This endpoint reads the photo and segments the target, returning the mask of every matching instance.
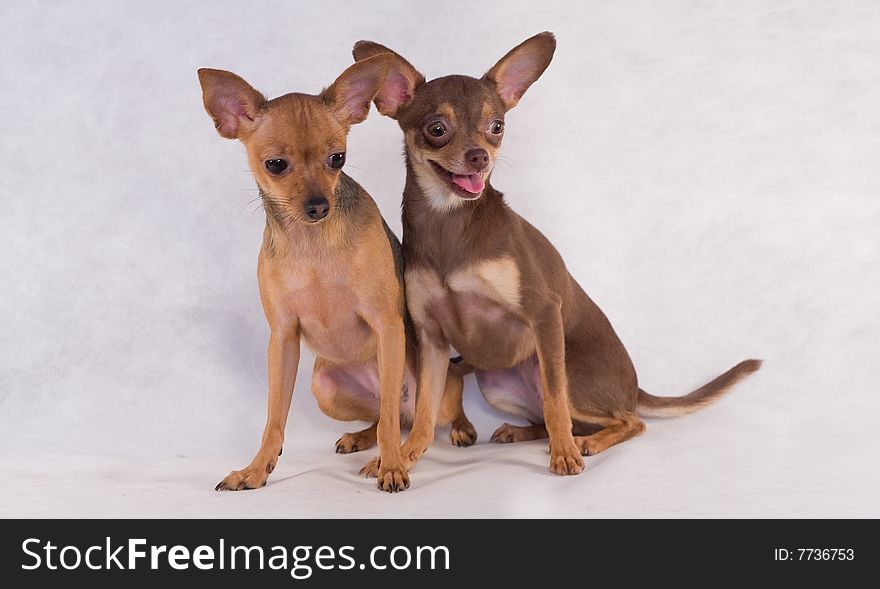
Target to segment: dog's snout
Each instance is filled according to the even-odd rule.
[[[327,199],[323,197],[312,197],[304,203],[304,210],[307,217],[312,221],[316,221],[326,218],[329,212],[329,203]]]
[[[489,155],[485,148],[475,148],[467,151],[465,155],[466,160],[472,169],[476,172],[480,172],[487,168],[489,163]]]

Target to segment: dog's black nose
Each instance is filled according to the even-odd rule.
[[[329,214],[329,203],[327,199],[323,197],[312,197],[304,203],[304,211],[308,218],[314,221],[324,219]]]
[[[474,172],[481,172],[489,165],[489,154],[484,148],[475,148],[467,151],[465,155],[466,160],[470,165]]]

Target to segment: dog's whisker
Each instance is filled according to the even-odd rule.
[[[247,202],[242,206],[242,210],[243,210],[250,205],[256,202],[261,200],[261,196],[258,196],[253,199]]]

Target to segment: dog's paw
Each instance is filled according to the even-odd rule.
[[[378,480],[377,487],[384,491],[394,493],[407,489],[410,485],[409,477],[406,469],[402,467],[384,468],[380,464],[378,468],[378,472],[377,476]]]
[[[370,478],[380,477],[380,473],[384,472],[382,465],[381,458],[378,456],[370,460],[360,469],[359,473],[363,476]],[[408,487],[408,478],[406,474],[416,462],[416,451],[407,450],[405,446],[401,448],[400,464],[399,469],[403,471]]]
[[[375,445],[375,437],[364,434],[364,432],[356,432],[354,433],[345,433],[335,444],[335,451],[339,454],[347,454],[365,450]]]
[[[453,445],[457,447],[465,447],[473,445],[477,439],[477,433],[471,422],[466,419],[464,419],[459,422],[454,423],[450,431],[450,438]]]
[[[505,423],[498,427],[489,440],[496,443],[512,443],[520,440],[518,439],[520,435],[522,428],[508,423]]]
[[[570,444],[558,444],[551,446],[550,467],[550,471],[558,475],[573,475],[580,474],[584,469],[585,465],[578,448],[573,442]]]
[[[370,460],[363,466],[359,472],[359,474],[368,478],[377,478],[380,467],[381,462],[378,456]]]
[[[595,447],[595,446],[589,436],[580,436],[575,438],[575,442],[582,456],[592,456],[598,453],[599,449]]]
[[[274,469],[274,463],[268,463],[263,469],[250,467],[237,471],[233,471],[214,487],[216,491],[235,491],[256,489],[265,486],[269,475]]]

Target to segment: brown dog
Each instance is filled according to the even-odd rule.
[[[374,425],[362,431],[345,435],[336,443],[337,452],[348,454],[378,444],[383,466],[378,472],[380,489],[393,492],[409,487],[408,471],[399,459],[400,417],[412,421],[414,401],[407,391],[414,391],[414,339],[405,335],[412,330],[405,305],[400,244],[388,228],[372,198],[341,169],[345,161],[346,139],[350,126],[366,119],[371,101],[386,78],[392,56],[378,56],[353,65],[319,95],[290,94],[268,101],[239,76],[225,71],[199,69],[205,107],[222,137],[239,139],[246,145],[249,163],[262,197],[267,221],[257,267],[261,298],[271,332],[269,347],[269,397],[268,418],[259,451],[247,467],[231,473],[216,486],[218,490],[252,489],[264,486],[280,455],[299,359],[301,336],[317,355],[311,385],[322,411],[335,419],[372,421]],[[444,419],[454,422],[453,441],[460,445],[473,444],[477,434],[461,410],[462,376],[451,368],[446,385],[448,404]]]
[[[404,134],[407,176],[403,197],[403,237],[406,297],[419,342],[419,374],[415,424],[401,451],[404,466],[412,465],[431,443],[445,375],[448,349],[451,344],[476,371],[477,382],[488,403],[500,410],[532,421],[532,427],[501,426],[491,438],[499,443],[550,437],[550,471],[563,475],[580,473],[585,467],[581,455],[591,455],[644,432],[645,426],[638,415],[665,416],[685,414],[711,403],[745,375],[759,369],[760,361],[746,360],[694,392],[680,398],[653,397],[639,388],[631,360],[608,320],[568,272],[558,252],[543,235],[507,206],[489,180],[503,136],[505,115],[549,65],[556,46],[553,34],[544,32],[515,47],[480,79],[455,74],[429,81],[396,53],[386,82],[374,100],[380,113],[397,120]],[[357,62],[391,50],[372,42],[360,41],[352,51]],[[376,474],[378,462],[365,466],[367,474]]]

